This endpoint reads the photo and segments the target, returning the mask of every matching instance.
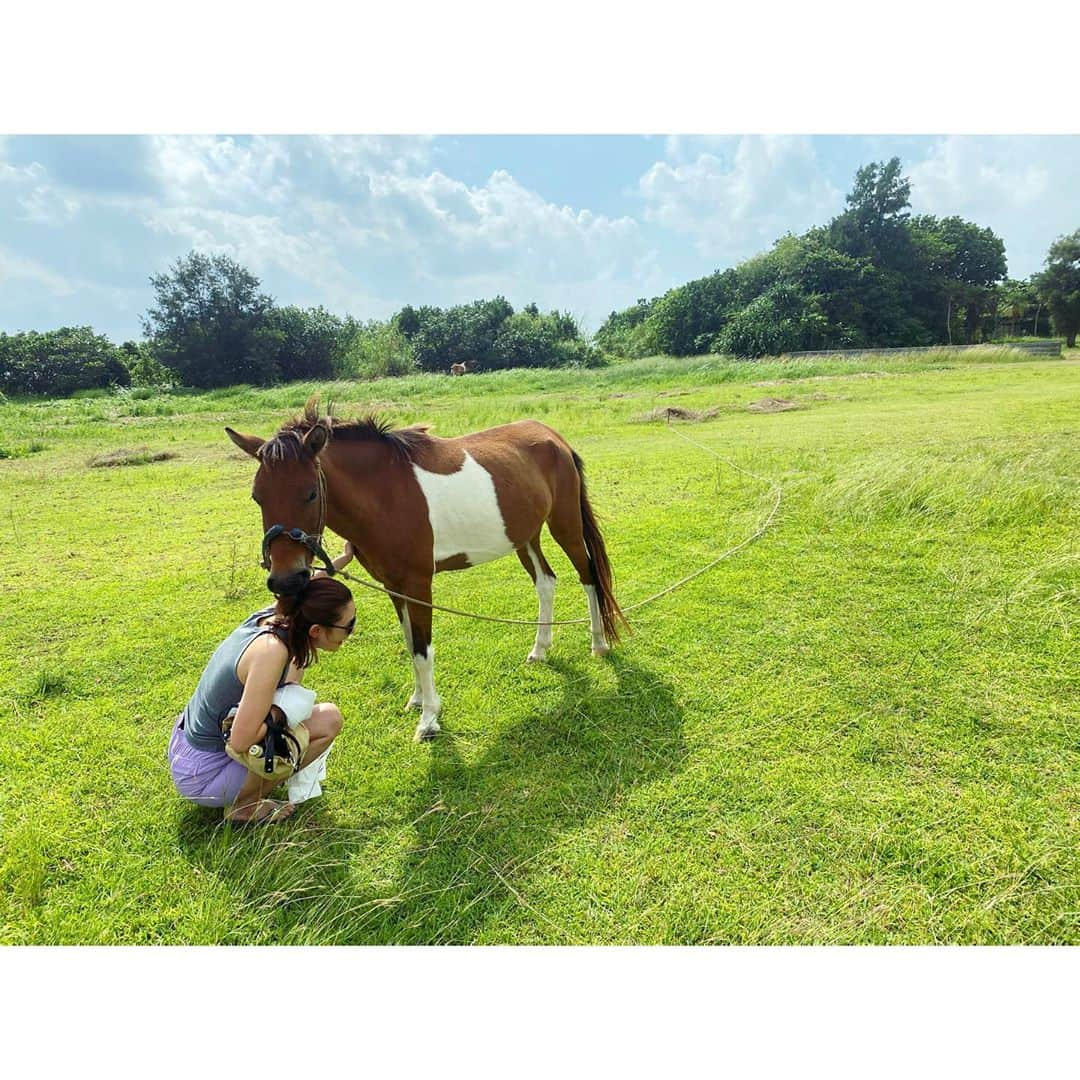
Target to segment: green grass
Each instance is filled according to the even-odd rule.
[[[1056,361],[999,353],[738,363],[719,357],[643,360],[594,371],[501,372],[459,379],[423,375],[379,382],[0,403],[0,504],[6,539],[0,597],[0,838],[0,941],[7,943],[1075,943],[1080,941],[1080,742],[1073,621],[1077,602],[1080,352]],[[431,421],[446,436],[531,415],[561,430],[585,459],[623,602],[628,605],[694,570],[754,531],[772,504],[770,489],[642,417],[671,405],[714,416],[678,429],[745,469],[783,485],[775,525],[751,547],[633,617],[635,632],[604,662],[590,657],[585,627],[557,627],[548,665],[524,666],[530,632],[436,615],[435,641],[444,733],[432,745],[412,743],[411,673],[389,602],[362,590],[355,639],[311,670],[307,682],[346,715],[323,799],[302,807],[292,823],[259,832],[236,831],[174,794],[163,759],[170,726],[217,641],[267,598],[257,561],[261,524],[248,496],[253,465],[222,434],[223,425],[269,435],[316,388],[348,415],[379,403],[402,422]],[[437,579],[436,602],[510,617],[532,617],[536,602],[528,579],[513,559]],[[563,555],[549,539],[544,549],[560,577],[556,618],[583,617],[585,600]],[[175,457],[118,468],[90,468],[90,458],[132,446]],[[767,396],[798,406],[772,415],[746,407]]]

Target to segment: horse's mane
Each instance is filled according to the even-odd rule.
[[[333,416],[333,403],[328,405],[325,415],[321,415],[318,396],[308,399],[303,413],[284,424],[277,434],[263,445],[259,452],[260,460],[271,461],[302,460],[305,454],[302,440],[316,425],[325,427],[330,437],[336,440],[374,442],[384,445],[403,460],[412,461],[417,450],[431,440],[427,424],[398,429],[392,428],[392,420],[376,412],[358,419],[346,420]]]

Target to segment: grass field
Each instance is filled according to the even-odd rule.
[[[532,632],[435,615],[436,670],[444,733],[431,745],[412,742],[411,673],[389,600],[358,589],[358,633],[305,680],[346,715],[324,795],[279,828],[239,831],[174,794],[163,757],[170,728],[216,643],[268,597],[257,562],[261,522],[248,494],[254,466],[222,434],[224,424],[266,436],[304,403],[313,386],[0,404],[0,509],[5,537],[0,589],[0,941],[7,943],[1075,943],[1080,941],[1080,726],[1072,622],[1077,606],[1080,351],[1038,363],[1000,353],[738,364],[715,357],[642,361],[597,371],[499,373],[458,379],[432,376],[318,388],[349,416],[379,405],[403,423],[430,420],[444,436],[533,415],[559,429],[584,458],[624,605],[679,579],[754,532],[772,504],[771,488],[675,437],[661,417],[670,407],[711,416],[678,429],[745,469],[782,485],[781,509],[764,537],[684,588],[633,615],[634,633],[605,661],[591,658],[586,627],[557,627],[548,664],[524,666]],[[437,578],[435,602],[511,617],[533,617],[536,597],[516,558]],[[585,600],[566,559],[549,538],[544,549],[560,577],[555,618],[584,617]],[[766,397],[794,405],[776,413],[747,408]]]

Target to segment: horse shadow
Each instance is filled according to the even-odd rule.
[[[526,715],[469,756],[478,735],[444,730],[431,745],[428,772],[401,825],[409,847],[393,880],[357,885],[350,872],[366,834],[363,828],[346,828],[322,807],[308,818],[303,811],[275,837],[247,835],[245,847],[262,848],[232,860],[228,855],[236,834],[207,843],[205,819],[192,814],[181,825],[181,844],[190,856],[239,887],[241,909],[268,921],[276,941],[342,944],[445,944],[484,941],[486,927],[497,925],[501,941],[516,920],[523,940],[570,944],[573,935],[533,910],[524,897],[531,874],[570,875],[559,851],[559,839],[617,808],[635,789],[677,774],[686,758],[682,712],[671,685],[619,652],[604,659],[616,678],[614,687],[599,691],[587,664],[552,658],[546,665],[562,677],[559,700],[552,707]]]

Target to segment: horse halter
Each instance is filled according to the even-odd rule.
[[[321,558],[325,565],[319,568],[332,577],[337,572],[330,558],[322,546],[322,537],[326,521],[326,507],[327,503],[325,478],[321,466],[316,462],[320,505],[319,512],[319,525],[316,533],[309,534],[298,528],[287,528],[281,524],[273,524],[263,537],[261,565],[264,570],[269,570],[271,565],[269,549],[272,542],[278,537],[283,535],[305,547],[314,558]]]

